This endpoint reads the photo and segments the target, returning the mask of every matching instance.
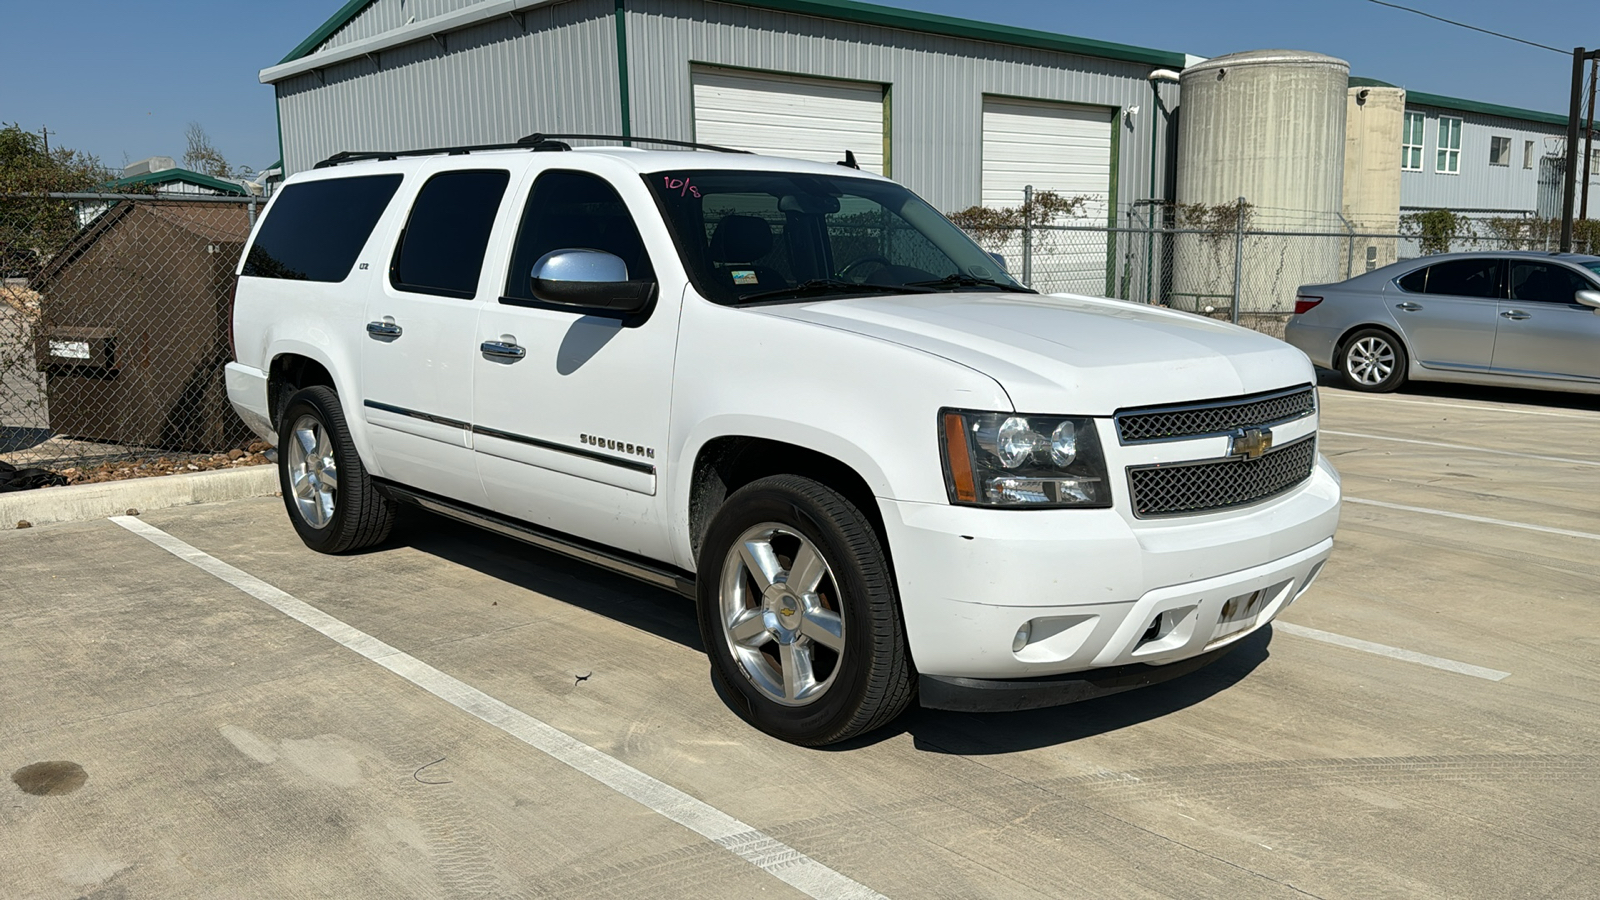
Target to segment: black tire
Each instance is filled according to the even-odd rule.
[[[394,503],[379,491],[367,472],[352,442],[338,395],[329,387],[313,386],[295,392],[286,403],[278,424],[278,465],[280,484],[287,512],[295,529],[307,547],[322,553],[337,554],[371,546],[387,539],[395,519]],[[314,423],[314,427],[302,428],[332,455],[337,487],[319,493],[331,497],[331,512],[323,522],[314,521],[318,514],[305,512],[292,475],[298,448],[303,447],[296,427]],[[314,456],[321,460],[327,456],[320,452],[309,454],[300,449],[298,457]],[[312,480],[322,476],[320,470]]]
[[[875,529],[857,507],[839,493],[809,478],[780,474],[755,481],[730,496],[713,517],[703,543],[697,572],[699,621],[714,680],[739,716],[767,734],[798,745],[819,746],[842,741],[880,727],[899,716],[914,699],[915,683],[889,564]],[[776,602],[784,615],[805,607],[794,619],[766,619],[771,622],[808,620],[813,612],[830,613],[842,624],[837,652],[804,636],[806,622],[785,630],[764,632],[762,649],[742,646],[738,657],[725,610],[738,608],[739,590],[724,591],[724,580],[760,590],[760,583],[739,555],[739,541],[754,533],[770,535],[767,545],[786,568],[773,587],[796,576],[798,549],[784,562],[784,546],[800,548],[802,537],[820,554],[825,575],[801,600]],[[806,671],[820,675],[824,664],[830,674],[815,696],[784,704],[761,686],[761,672],[771,675],[763,661],[748,662],[752,653],[768,653],[776,670],[785,642],[793,653],[806,653]],[[744,595],[758,604],[747,611],[757,614],[763,599]]]
[[[1341,345],[1336,363],[1346,385],[1354,390],[1373,393],[1392,392],[1399,388],[1406,379],[1408,360],[1405,348],[1394,334],[1378,328],[1363,328],[1347,336]]]

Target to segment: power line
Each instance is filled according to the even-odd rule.
[[[1441,22],[1497,37],[1565,55],[1570,55],[1571,51],[1557,48],[1446,18],[1423,11],[1383,0],[1368,0],[1378,5],[1412,13]]]

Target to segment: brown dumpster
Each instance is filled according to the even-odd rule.
[[[61,437],[154,448],[197,451],[226,449],[249,435],[227,401],[222,370],[229,357],[227,330],[234,268],[250,230],[245,206],[212,202],[120,201],[102,214],[44,268],[31,285],[42,296],[35,354],[45,378],[50,430]]]

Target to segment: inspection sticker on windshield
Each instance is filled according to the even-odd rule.
[[[731,274],[734,284],[739,285],[754,285],[759,283],[755,270],[732,270]]]

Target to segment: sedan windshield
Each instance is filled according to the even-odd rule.
[[[712,170],[646,174],[645,178],[664,211],[683,260],[699,291],[713,302],[730,305],[877,294],[967,290],[1029,291],[1006,274],[1001,265],[931,206],[897,183],[855,177],[776,172]]]
[[[1597,274],[1600,274],[1600,260],[1593,261],[1582,263],[1584,267],[1589,269]]]

